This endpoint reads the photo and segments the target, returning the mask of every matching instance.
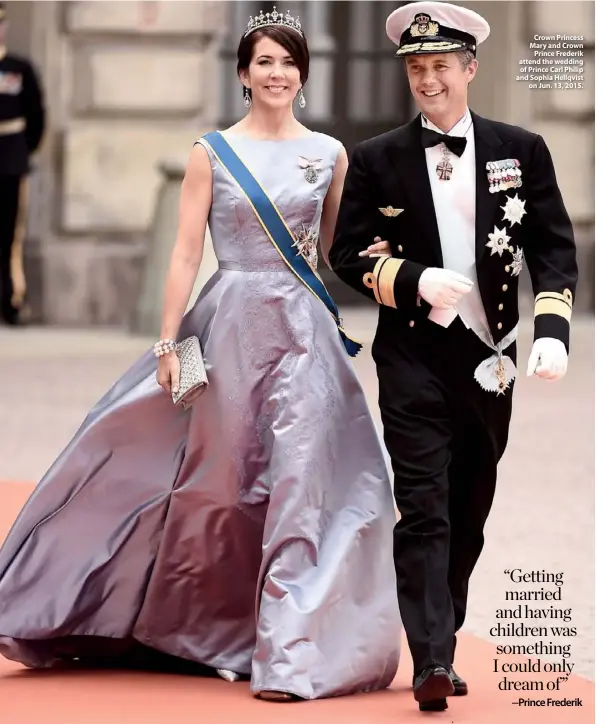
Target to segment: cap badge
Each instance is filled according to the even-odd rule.
[[[410,33],[412,37],[427,36],[436,36],[439,32],[439,24],[433,21],[428,14],[419,13],[415,17],[413,22],[410,27]]]

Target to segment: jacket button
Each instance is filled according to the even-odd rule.
[[[501,302],[498,307],[499,311],[502,311],[504,307],[504,306]]]
[[[400,253],[403,252],[403,248],[400,244],[398,247],[398,250]]]
[[[510,270],[510,266],[508,265],[506,267],[505,265],[505,270],[508,274]]]
[[[502,325],[503,327],[502,323],[499,322],[497,326],[497,327],[499,330],[502,329]]]
[[[414,320],[412,320],[409,322],[409,326],[411,327],[414,327],[415,323]]]
[[[502,287],[502,291],[505,292],[508,290],[508,285],[506,284],[505,283]]]

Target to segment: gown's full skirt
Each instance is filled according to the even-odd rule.
[[[185,316],[179,337],[199,335],[207,365],[210,386],[189,411],[177,410],[155,380],[157,362],[149,349],[91,410],[74,437],[33,492],[0,550],[0,654],[31,667],[47,667],[62,659],[96,655],[103,640],[120,645],[120,655],[134,643],[185,660],[250,676],[252,690],[284,690],[308,699],[384,688],[392,682],[399,660],[400,625],[392,553],[394,507],[382,450],[358,380],[326,308],[285,269],[260,272],[219,270],[207,284],[193,309]]]

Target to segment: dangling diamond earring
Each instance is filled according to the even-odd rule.
[[[249,92],[247,88],[245,88],[244,99],[243,101],[245,106],[249,109],[252,103],[251,98]]]
[[[302,89],[300,89],[299,94],[299,105],[301,108],[305,108],[306,104],[306,100],[303,93]]]

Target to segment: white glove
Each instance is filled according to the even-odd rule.
[[[419,295],[432,306],[441,309],[448,309],[454,306],[459,300],[463,294],[467,294],[473,288],[473,282],[460,274],[447,269],[431,267],[424,270],[419,279]]]
[[[529,357],[527,371],[527,376],[531,376],[535,374],[539,377],[552,381],[560,380],[567,372],[568,355],[565,346],[561,340],[553,338],[539,338],[534,343]]]

